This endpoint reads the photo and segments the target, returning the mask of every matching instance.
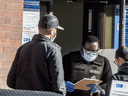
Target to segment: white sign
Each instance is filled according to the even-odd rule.
[[[128,96],[128,82],[122,81],[112,80],[111,88],[109,96]]]
[[[22,44],[24,44],[30,41],[31,41],[32,37],[36,34],[38,34],[39,30],[38,29],[38,24],[40,17],[40,1],[34,1],[28,0],[24,0],[24,4],[23,17],[23,27],[22,40]]]
[[[38,33],[38,28],[39,16],[40,16],[39,12],[28,11],[24,11],[23,14],[23,31],[25,32],[30,31],[28,32],[33,32]]]
[[[22,37],[22,45],[32,40],[32,37],[37,33],[31,33],[23,32],[22,35],[23,39]]]

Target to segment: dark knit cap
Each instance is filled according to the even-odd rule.
[[[117,58],[121,57],[126,61],[128,61],[128,47],[122,46],[120,47],[116,50],[116,53],[115,58],[119,59]]]
[[[92,35],[87,35],[84,39],[82,43],[82,46],[84,46],[84,44],[88,41],[92,43],[93,42],[98,42],[99,45],[100,43],[100,42],[98,38],[96,36]]]

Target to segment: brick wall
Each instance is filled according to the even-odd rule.
[[[6,84],[6,80],[8,72],[11,66],[13,59],[14,61],[15,54],[17,50],[18,47],[21,46],[22,42],[22,29],[23,19],[22,21],[23,17],[23,1],[25,0],[0,0],[0,88],[4,88],[6,89],[8,88]]]

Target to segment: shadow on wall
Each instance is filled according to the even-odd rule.
[[[67,3],[67,0],[55,0],[53,3],[53,14],[59,19],[60,25],[61,26],[64,28],[64,31],[58,30],[57,37],[54,41],[62,47],[62,54],[64,55],[70,52],[71,51],[73,51],[80,50],[82,42],[83,30],[83,2],[79,2]]]
[[[112,69],[112,73],[114,74],[117,73],[118,68],[117,65],[116,66],[113,62],[115,59],[115,53],[117,49],[100,49],[99,52],[99,54],[106,57],[109,61]]]

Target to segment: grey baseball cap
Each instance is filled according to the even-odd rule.
[[[43,16],[43,19],[47,29],[56,28],[62,30],[63,30],[65,29],[60,26],[59,25],[59,21],[56,16],[49,14],[47,14]]]

